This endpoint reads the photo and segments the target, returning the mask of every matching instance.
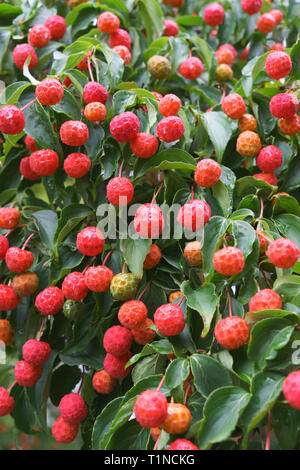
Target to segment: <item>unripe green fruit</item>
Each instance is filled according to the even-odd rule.
[[[135,297],[140,279],[137,275],[130,273],[121,273],[114,276],[111,282],[110,289],[111,294],[114,299],[123,301],[132,299]]]
[[[63,312],[66,318],[73,321],[78,319],[82,314],[84,311],[84,304],[71,300],[66,300],[63,306]]]
[[[172,69],[171,64],[168,59],[162,56],[157,55],[153,55],[148,61],[147,64],[147,68],[148,70],[154,78],[161,79],[166,79],[171,73]]]
[[[223,82],[228,80],[232,80],[233,76],[233,72],[230,66],[226,64],[219,64],[216,70],[216,78],[219,82]]]

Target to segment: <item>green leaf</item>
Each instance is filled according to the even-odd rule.
[[[52,109],[58,113],[59,113],[63,114],[67,116],[72,120],[81,120],[81,114],[80,107],[78,103],[71,92],[67,90],[64,90],[64,94],[62,100],[57,104],[53,106],[52,105]]]
[[[151,239],[141,239],[143,238],[133,239],[130,238],[126,239],[122,239],[120,243],[120,247],[130,271],[138,276],[142,277],[143,273],[143,265],[146,255],[149,253],[151,244]]]
[[[252,251],[253,245],[255,241],[257,236],[255,231],[251,225],[244,221],[240,220],[233,220],[232,225],[232,232],[234,237],[236,241],[236,245],[243,253],[245,260]]]
[[[203,263],[203,273],[205,277],[207,282],[210,280],[213,274],[214,270],[212,261],[213,255],[219,247],[226,232],[231,222],[222,217],[218,216],[212,216],[208,222],[205,226],[204,233],[204,241],[202,249]]]
[[[102,443],[104,438],[109,432],[113,421],[119,409],[122,402],[123,397],[118,397],[111,401],[103,410],[100,415],[96,418],[93,429],[92,440],[92,448],[95,450],[102,450]]]
[[[292,214],[281,214],[273,218],[280,232],[286,237],[290,239],[297,244],[300,249],[300,218]]]
[[[79,204],[71,204],[63,209],[59,220],[57,226],[54,237],[58,247],[62,242],[73,229],[80,224],[81,221],[85,219],[93,213],[92,209],[85,205]]]
[[[202,114],[201,118],[211,140],[214,146],[218,162],[221,162],[224,153],[227,145],[232,136],[233,131],[236,129],[237,125],[222,112],[210,111],[210,112]]]
[[[11,34],[11,30],[7,28],[0,28],[0,72],[2,69],[2,64],[3,58],[6,52],[9,42]],[[0,7],[2,6],[1,4]]]
[[[171,362],[167,368],[165,373],[166,377],[165,382],[168,388],[172,390],[182,385],[184,381],[188,378],[189,372],[189,363],[187,359],[177,358]]]
[[[32,216],[37,226],[42,241],[52,253],[55,251],[55,244],[54,239],[58,221],[56,212],[45,210],[35,212]]]
[[[219,180],[212,188],[214,197],[216,198],[220,205],[223,211],[223,216],[228,217],[232,210],[233,196],[234,186],[235,188],[236,177],[232,170],[222,165],[222,171],[221,176]]]
[[[278,278],[276,280],[273,286],[273,288],[278,294],[288,296],[286,297],[290,299],[299,293],[300,285],[300,277],[295,275],[286,275]]]
[[[145,26],[147,33],[147,39],[151,42],[154,36],[158,37],[163,30],[163,13],[160,5],[157,0],[153,0],[150,2],[146,0],[138,0],[137,4]]]
[[[193,354],[190,359],[191,366],[192,372],[194,379],[194,384],[196,388],[201,395],[206,398],[214,391],[222,387],[231,385],[232,383],[229,372],[220,362],[213,358],[204,354]]]
[[[135,167],[135,174],[136,178],[141,177],[151,169],[163,170],[174,169],[180,169],[194,171],[196,166],[196,162],[194,158],[187,152],[180,149],[173,149],[163,150],[155,155],[149,159],[138,159],[137,163]]]

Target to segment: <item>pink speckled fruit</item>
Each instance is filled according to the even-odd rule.
[[[240,347],[248,341],[250,332],[249,327],[245,320],[237,316],[232,316],[224,318],[217,323],[214,333],[217,340],[223,347],[230,350],[236,349]]]
[[[167,400],[165,396],[159,391],[153,390],[146,390],[140,394],[136,401],[134,408],[134,412],[137,420],[142,427],[149,428],[158,427],[163,424],[167,417]]]
[[[42,341],[38,341],[34,339],[30,339],[24,343],[22,350],[23,357],[26,362],[33,365],[41,365],[47,361],[51,353],[51,349],[48,343]]]
[[[71,393],[64,396],[61,400],[59,404],[59,410],[63,419],[67,422],[71,424],[77,424],[85,419],[87,415],[88,411],[87,405],[81,395],[77,393]]]
[[[160,333],[166,336],[175,336],[181,333],[185,326],[185,321],[183,312],[181,308],[175,304],[169,303],[160,306],[154,313],[154,322],[157,329]]]

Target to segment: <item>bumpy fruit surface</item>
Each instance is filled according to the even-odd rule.
[[[257,28],[258,31],[264,34],[268,34],[270,32],[275,28],[276,24],[276,22],[273,16],[269,13],[263,13],[258,19],[256,24]]]
[[[183,122],[180,117],[174,116],[171,116],[164,118],[158,123],[156,131],[159,139],[163,141],[168,143],[173,142],[180,139],[184,135],[185,127]]]
[[[65,298],[69,300],[80,301],[84,299],[88,294],[88,289],[85,282],[85,277],[82,273],[78,272],[72,272],[65,277],[62,286],[62,291]]]
[[[226,63],[222,63],[217,67],[216,72],[216,78],[219,82],[223,82],[229,80],[231,80],[233,77],[233,71],[231,67],[227,64]]]
[[[185,204],[178,212],[177,220],[184,228],[188,230],[195,231],[202,229],[206,223],[207,223],[211,216],[211,210],[209,205],[204,201],[199,199],[195,199]]]
[[[279,119],[278,124],[280,131],[285,134],[291,136],[297,134],[300,130],[300,117],[296,114],[290,118],[286,118],[286,119],[283,118]]]
[[[25,178],[31,181],[35,181],[40,180],[40,175],[39,175],[32,170],[30,163],[30,157],[25,157],[21,159],[19,168],[20,172],[23,176]]]
[[[71,393],[64,396],[61,400],[59,404],[59,410],[63,419],[67,422],[71,424],[77,424],[85,419],[88,413],[88,409],[84,400],[80,394],[76,393]]]
[[[167,417],[168,410],[167,406],[167,400],[165,396],[160,392],[155,390],[146,390],[140,394],[136,401],[134,408],[134,412],[137,420],[142,427],[149,428],[158,427],[162,425],[165,421]]]
[[[134,188],[129,178],[119,176],[111,179],[108,183],[106,188],[108,201],[115,206],[124,206],[128,205],[132,201],[134,194]]]
[[[157,245],[153,244],[152,243],[150,247],[150,251],[147,255],[144,261],[143,265],[143,269],[148,270],[148,269],[152,269],[159,264],[160,260],[161,260],[162,254],[160,249]]]
[[[34,256],[32,252],[15,247],[12,247],[7,250],[5,257],[5,261],[8,269],[15,273],[21,273],[27,271],[32,265],[34,260]]]
[[[89,132],[88,128],[84,122],[78,121],[74,121],[70,120],[63,123],[60,129],[60,137],[63,143],[70,146],[80,146],[87,142],[89,136]]]
[[[245,157],[256,157],[260,151],[261,149],[261,142],[260,138],[258,134],[252,131],[243,131],[239,136],[237,140],[236,149],[238,153]]]
[[[67,25],[65,20],[62,16],[58,15],[53,15],[49,17],[45,21],[44,25],[50,30],[51,34],[51,39],[56,41],[61,39],[64,35],[66,31]]]
[[[151,203],[147,203],[140,206],[137,210],[134,217],[134,226],[137,233],[143,238],[157,238],[162,232],[164,225],[164,220],[163,215],[158,205]]]
[[[283,161],[283,155],[281,150],[277,147],[273,145],[270,145],[263,148],[258,155],[256,160],[256,164],[261,171],[269,173],[273,172],[281,166]]]
[[[156,332],[151,328],[149,327],[154,326],[154,322],[150,319],[146,318],[143,323],[137,328],[132,329],[131,331],[135,342],[139,344],[143,345],[151,343],[154,339],[156,335]]]
[[[114,355],[116,357],[121,358],[129,352],[132,342],[132,335],[130,331],[126,328],[122,326],[117,325],[108,329],[105,333],[103,339],[103,346],[107,353]]]
[[[271,289],[262,289],[254,295],[251,299],[249,303],[249,311],[254,312],[262,310],[273,309],[282,309],[282,301],[280,296],[276,292]]]
[[[187,430],[190,425],[192,417],[189,409],[184,405],[180,403],[169,403],[167,411],[167,417],[162,425],[162,429],[169,434],[183,434]]]
[[[64,302],[64,297],[63,292],[57,286],[52,286],[47,288],[40,292],[36,298],[35,305],[39,311],[43,315],[55,315],[62,309]]]
[[[202,265],[202,261],[201,244],[199,241],[194,241],[187,244],[184,250],[184,257],[189,265],[194,266],[200,266]]]
[[[31,56],[31,57],[28,68],[31,70],[32,69],[37,65],[38,61],[38,57],[34,49],[31,45],[26,43],[24,43],[17,45],[13,50],[13,60],[15,64],[18,69],[22,70],[25,62],[28,57]]]
[[[160,306],[154,313],[154,322],[157,329],[160,333],[166,336],[175,336],[181,333],[185,326],[185,321],[184,317],[183,312],[179,306],[175,304],[169,303]]]
[[[49,42],[51,39],[51,33],[49,29],[45,26],[41,24],[37,24],[30,29],[28,37],[29,43],[33,46],[38,48],[42,48],[46,46]]]
[[[19,296],[29,296],[33,294],[37,289],[39,284],[39,280],[36,274],[32,272],[29,271],[21,274],[15,275],[12,281],[12,287],[15,293]]]
[[[59,165],[59,158],[56,152],[52,150],[48,149],[44,149],[42,150],[38,150],[32,153],[29,158],[29,163],[31,168],[33,172],[40,176],[48,176],[54,173],[58,169]]]
[[[130,374],[132,367],[133,366],[130,366],[125,369],[125,366],[129,360],[132,356],[132,355],[129,351],[126,355],[121,358],[116,357],[111,354],[107,353],[104,360],[103,364],[106,371],[112,378],[119,379],[125,378],[126,376]]]
[[[19,224],[20,218],[20,212],[16,209],[12,207],[4,207],[0,208],[0,228],[10,230],[15,228]]]
[[[92,122],[99,122],[104,120],[106,116],[106,106],[99,102],[91,102],[85,107],[84,111],[84,115],[86,119]]]
[[[3,284],[0,284],[0,310],[4,311],[8,311],[13,310],[17,307],[21,299],[20,298],[13,290],[11,286],[7,286]]]
[[[130,141],[130,146],[132,151],[136,156],[140,158],[147,159],[154,155],[157,151],[159,146],[158,141],[155,136],[149,133],[138,133],[135,138]]]
[[[214,333],[217,340],[223,347],[229,350],[236,349],[240,347],[248,341],[250,332],[249,327],[245,320],[239,317],[234,316],[224,318],[217,323]]]
[[[64,94],[64,90],[61,84],[58,80],[49,78],[42,81],[36,88],[35,93],[37,98],[42,105],[55,105],[60,102]]]
[[[232,93],[228,95],[222,100],[222,109],[225,114],[232,119],[238,119],[242,118],[246,111],[246,105],[243,99],[239,94],[235,93]]]
[[[24,141],[26,146],[31,153],[37,150],[36,145],[36,140],[29,135],[26,135],[25,139]]]
[[[8,238],[3,235],[0,235],[0,260],[4,259],[7,251],[9,248],[9,243],[7,239]]]
[[[13,340],[13,331],[10,324],[8,320],[4,319],[0,319],[0,341],[3,341],[5,345],[5,346],[9,346],[12,344]]]
[[[223,8],[220,4],[216,3],[211,3],[204,8],[203,14],[203,18],[205,23],[210,26],[217,26],[221,24],[223,22],[225,13]]]
[[[259,250],[260,254],[264,254],[266,250],[267,246],[269,243],[269,241],[267,237],[262,233],[258,232],[257,234],[259,238],[260,247]]]
[[[100,31],[106,34],[110,34],[115,33],[118,29],[120,25],[120,21],[118,17],[114,14],[110,12],[103,12],[103,13],[99,15],[97,22],[97,26]]]
[[[269,11],[269,14],[272,15],[275,21],[276,25],[279,25],[282,21],[284,17],[282,12],[278,9],[271,9],[273,10]]]
[[[276,175],[273,173],[264,173],[264,172],[262,173],[255,174],[252,176],[256,179],[264,181],[271,185],[276,186],[278,184]]]
[[[87,269],[84,276],[85,278],[85,283],[89,290],[96,292],[104,292],[108,290],[110,286],[111,281],[113,277],[113,273],[111,269],[105,266],[99,265],[101,266],[93,266]]]
[[[231,276],[235,275],[239,273],[244,269],[245,263],[244,256],[241,250],[235,247],[229,246],[219,250],[214,254],[213,259],[213,264],[216,271],[225,276]]]
[[[140,280],[139,277],[134,274],[130,273],[121,273],[114,276],[111,282],[110,287],[110,291],[112,296],[115,300],[119,300],[123,301],[132,299],[135,295],[137,291],[138,285]]]
[[[166,36],[170,37],[171,36],[177,36],[179,32],[179,28],[176,22],[168,19],[169,20],[164,20],[164,31],[163,35]]]
[[[177,114],[181,107],[181,100],[176,95],[172,94],[166,94],[159,102],[159,103],[158,107],[159,111],[164,117],[173,116]]]
[[[186,451],[199,450],[199,447],[198,447],[190,441],[186,439],[178,439],[174,441],[173,441],[171,445],[169,446],[168,450],[184,450]]]
[[[183,293],[180,291],[176,291],[172,292],[169,296],[169,299],[168,299],[170,303],[174,302],[177,299],[183,296]]]
[[[113,48],[117,46],[122,45],[126,47],[130,50],[131,48],[131,38],[129,34],[125,29],[119,28],[116,32],[112,33],[109,37],[109,45],[112,49]]]
[[[244,131],[256,131],[257,127],[257,123],[256,119],[253,115],[245,113],[238,121],[239,130],[243,132]]]
[[[106,89],[99,83],[92,81],[93,82],[89,82],[84,86],[83,91],[83,98],[85,103],[88,104],[94,102],[99,102],[103,104],[105,104],[108,98],[108,93]]]
[[[140,126],[140,122],[138,118],[134,113],[130,112],[125,112],[116,116],[111,120],[110,125],[110,130],[112,137],[119,142],[123,143],[128,142],[135,138],[139,131]]]
[[[151,75],[155,78],[160,79],[164,79],[168,78],[172,71],[172,67],[171,64],[168,59],[162,56],[157,55],[153,55],[148,61],[147,64],[147,68]]]
[[[22,132],[25,126],[25,118],[23,113],[17,106],[13,105],[6,105],[0,109],[0,131],[5,134],[12,135],[17,135]]]
[[[38,341],[34,339],[30,339],[24,343],[22,350],[23,357],[26,362],[33,365],[41,365],[47,361],[51,353],[51,349],[48,343],[42,341]]]
[[[272,45],[270,49],[276,51],[284,51],[284,45],[281,43],[276,43],[272,44]]]
[[[82,230],[77,234],[77,238],[76,243],[78,250],[83,254],[87,256],[96,256],[102,252],[104,248],[105,242],[102,232],[96,227],[87,227]]]
[[[287,76],[291,72],[292,68],[292,62],[290,57],[287,53],[278,51],[273,53],[269,54],[266,60],[265,67],[266,72],[269,76],[271,78],[278,80]]]
[[[79,428],[79,424],[71,424],[67,422],[60,416],[59,416],[54,423],[53,427],[52,428],[52,434],[55,440],[60,443],[67,444],[73,442],[76,437],[78,433]]]
[[[95,391],[101,394],[110,394],[113,390],[116,384],[116,380],[109,375],[103,368],[102,370],[98,371],[93,375],[92,384]]]
[[[259,12],[262,6],[263,2],[263,0],[242,0],[241,5],[241,6],[245,13],[246,13],[249,15],[253,15]]]
[[[34,365],[22,360],[18,362],[15,366],[14,373],[16,381],[20,386],[31,387],[35,385],[42,376],[42,367],[39,365]]]
[[[90,169],[91,165],[91,161],[88,156],[82,153],[73,153],[68,155],[66,159],[64,161],[64,169],[67,174],[71,177],[76,178],[80,178],[86,175]]]
[[[268,248],[266,253],[271,263],[275,266],[283,269],[287,269],[293,267],[299,259],[300,253],[298,246],[294,242],[289,239],[285,238],[279,238],[269,244]]]
[[[223,64],[231,66],[232,65],[233,65],[235,58],[233,53],[230,49],[224,48],[220,49],[218,49],[215,53],[217,60],[217,61],[219,65]],[[231,72],[233,71],[230,68]]]
[[[118,319],[122,326],[127,328],[132,329],[138,328],[143,325],[147,317],[148,311],[146,305],[142,301],[138,300],[131,300],[124,303],[120,308],[118,314]]]
[[[195,57],[189,57],[188,59],[184,60],[181,64],[179,68],[179,73],[185,78],[190,80],[194,80],[200,77],[203,72],[204,68],[202,61],[199,58]]]
[[[130,50],[125,46],[121,45],[120,45],[112,48],[113,51],[119,55],[122,59],[125,65],[129,64],[131,62],[131,58],[132,58]]]
[[[297,113],[299,107],[299,103],[298,99],[296,95],[292,93],[286,92],[287,93],[278,94],[272,97],[270,104],[270,111],[272,115],[278,118],[282,118],[286,119],[291,118]]]
[[[232,44],[226,43],[219,46],[218,50],[224,50],[222,49],[229,50],[232,52],[234,59],[236,59],[238,54],[237,50],[235,48]]]
[[[222,171],[220,165],[215,161],[211,159],[202,159],[197,165],[194,177],[195,182],[200,186],[205,187],[210,187],[217,183],[221,175]]]
[[[10,414],[13,411],[14,407],[14,398],[10,396],[9,392],[3,387],[0,387],[0,417]]]
[[[296,410],[300,410],[300,370],[292,372],[286,377],[284,381],[282,390],[285,397],[288,402],[292,407],[298,409]]]

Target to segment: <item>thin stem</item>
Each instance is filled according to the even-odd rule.
[[[33,233],[27,238],[27,239],[22,247],[22,250],[26,250],[25,249],[31,239],[32,238],[37,234]]]
[[[185,391],[184,401],[184,405],[186,405],[187,400],[189,391],[190,391],[190,385],[188,385]]]
[[[95,260],[96,258],[96,256],[92,257],[92,258],[82,272],[83,275],[86,271],[91,265]]]
[[[234,316],[232,314],[232,304],[230,295],[228,287],[226,287],[228,299],[229,317],[230,315],[230,317]]]
[[[28,103],[22,108],[21,107],[21,111],[23,111],[32,104],[36,102],[36,98],[34,99]]]
[[[194,184],[191,189],[192,197],[192,202],[194,199]]]
[[[83,366],[83,370],[81,380],[78,391],[77,393],[79,394],[82,388],[84,380],[85,375],[85,371]]]
[[[122,270],[122,274],[125,273],[126,266],[126,262],[124,262]]]
[[[148,288],[151,284],[152,280],[150,280],[139,296],[137,300],[140,300],[143,295]]]
[[[156,390],[159,391],[160,391],[163,384],[165,380],[165,375],[164,375],[159,384]]]
[[[267,285],[271,290],[272,288],[272,287],[267,278],[265,273],[261,268],[260,271],[262,274]]]
[[[260,200],[261,204],[261,208],[259,216],[259,220],[260,219],[258,223],[257,229],[256,229],[258,233],[260,231],[261,223],[261,218],[263,217],[264,207],[263,199],[261,196]]]
[[[15,380],[7,390],[8,393],[10,393],[12,389],[17,383]]]
[[[271,427],[271,413],[269,410],[268,415],[268,420],[267,435],[265,447],[265,450],[270,450],[270,443]]]
[[[122,175],[122,171],[124,163],[124,160],[123,160],[120,166],[119,172],[118,176],[121,177]]]
[[[104,266],[108,258],[114,250],[112,248],[107,254],[104,259],[102,265]]]
[[[180,299],[180,300],[177,305],[180,306],[185,297],[183,294],[181,298]]]
[[[92,82],[94,82],[94,79],[92,70],[90,58],[89,53],[87,56],[87,62],[89,74]]]
[[[42,332],[46,319],[46,316],[42,321],[38,336],[38,340],[39,342],[42,334]]]
[[[162,188],[164,184],[164,182],[162,182],[157,192],[155,193],[151,202],[152,204],[154,203]]]
[[[157,450],[158,448],[161,435],[161,433],[160,433],[155,443],[153,450]]]
[[[15,230],[13,229],[12,229],[3,236],[7,237]]]

